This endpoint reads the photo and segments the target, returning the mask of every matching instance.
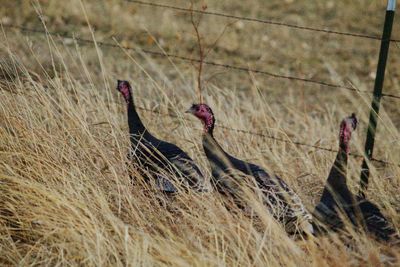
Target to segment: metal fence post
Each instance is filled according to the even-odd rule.
[[[388,0],[382,37],[381,42],[379,57],[376,74],[376,77],[374,86],[373,99],[372,99],[367,136],[365,144],[365,157],[362,164],[361,174],[360,195],[364,198],[368,185],[368,181],[370,172],[368,162],[372,159],[373,151],[375,140],[375,134],[377,126],[377,120],[379,112],[381,96],[382,96],[382,87],[383,87],[385,71],[389,48],[396,3],[396,0]]]

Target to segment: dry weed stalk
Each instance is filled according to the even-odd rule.
[[[191,12],[190,13],[191,23],[195,33],[197,43],[198,51],[199,61],[197,69],[198,73],[197,74],[197,86],[198,98],[201,104],[203,101],[203,97],[202,92],[203,88],[202,81],[202,77],[204,61],[210,53],[217,45],[220,40],[225,33],[228,27],[232,25],[237,22],[237,20],[230,22],[226,23],[223,29],[216,39],[212,43],[211,45],[208,45],[208,50],[205,51],[204,45],[202,41],[203,37],[201,36],[199,28],[201,22],[203,18],[203,14],[201,12],[196,22],[194,15],[193,8],[194,4],[191,0],[190,8]],[[201,7],[201,10],[204,11],[207,9],[207,4],[204,2]],[[216,75],[212,75],[209,80]]]

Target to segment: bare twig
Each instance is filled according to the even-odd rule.
[[[191,22],[195,32],[197,40],[198,51],[199,55],[198,67],[197,86],[199,97],[200,104],[203,102],[202,89],[202,76],[204,60],[214,48],[222,37],[228,28],[239,20],[236,20],[226,24],[221,32],[206,52],[204,48],[202,41],[202,37],[199,30],[199,27],[204,13],[200,13],[200,15],[197,21],[195,21],[194,16],[193,1],[191,1],[190,10],[191,10],[190,14]],[[202,6],[202,11],[205,11],[207,9],[207,5],[204,2]]]
[[[202,13],[200,16],[196,24],[194,18],[194,14],[192,11],[190,14],[192,24],[196,34],[197,41],[199,53],[199,64],[198,69],[197,86],[199,97],[200,104],[201,103],[203,103],[202,90],[201,78],[202,74],[204,58],[204,50],[202,45],[201,38],[199,30],[199,26],[202,18]],[[193,2],[191,2],[191,4],[190,9],[193,10]]]

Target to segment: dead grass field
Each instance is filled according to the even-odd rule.
[[[261,221],[257,223],[239,212],[228,212],[217,194],[181,194],[171,201],[167,210],[157,201],[156,192],[148,192],[130,185],[125,163],[129,142],[124,102],[116,90],[116,79],[128,79],[133,85],[136,104],[161,113],[176,115],[179,119],[139,110],[148,128],[159,137],[177,144],[190,154],[209,178],[209,169],[201,147],[201,132],[199,122],[183,113],[196,99],[196,69],[190,64],[117,49],[79,44],[69,40],[35,34],[27,35],[4,27],[0,39],[0,265],[171,266],[366,266],[399,265],[400,250],[377,242],[364,234],[347,229],[346,236],[335,234],[304,241],[291,240],[273,221],[265,210],[257,211]],[[214,67],[204,66],[204,97],[216,115],[217,123],[234,128],[248,130],[330,148],[336,148],[339,122],[344,116],[356,111],[361,124],[353,136],[352,152],[362,153],[369,113],[370,95]],[[304,77],[334,83],[353,84],[358,90],[372,90],[379,49],[379,41],[316,33],[269,25],[238,21],[229,27],[207,59],[221,63],[245,66],[285,75]],[[73,0],[66,4],[60,1],[18,2],[0,0],[0,23],[44,29],[36,13],[40,11],[49,31],[73,33],[83,38],[93,38],[88,25],[92,27],[96,41],[114,42],[112,36],[122,45],[196,57],[196,43],[189,16],[185,13],[147,7],[115,0],[85,1],[84,8],[79,0]],[[383,24],[386,1],[270,1],[215,1],[207,1],[208,10],[343,31],[379,35]],[[335,154],[258,137],[216,127],[216,137],[225,149],[240,158],[255,162],[278,174],[297,191],[311,211],[320,195]],[[400,167],[374,164],[368,194],[391,220],[397,230],[400,225]],[[383,98],[374,157],[400,163],[400,100]],[[400,45],[392,43],[387,69],[384,92],[400,95]],[[207,43],[211,44],[227,23],[233,20],[204,16],[200,29]],[[349,163],[349,184],[355,193],[358,189],[361,159],[352,158]],[[399,19],[395,17],[393,38],[400,39]],[[164,1],[164,3],[188,7],[188,1]]]

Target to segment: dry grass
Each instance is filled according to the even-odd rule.
[[[200,144],[200,123],[182,113],[195,99],[195,69],[189,65],[114,49],[98,49],[36,36],[27,37],[16,32],[8,31],[1,34],[0,131],[0,265],[27,265],[236,266],[375,266],[399,263],[400,250],[377,242],[365,235],[348,229],[346,236],[336,234],[305,241],[293,241],[271,219],[265,210],[259,211],[259,223],[241,213],[227,211],[218,194],[182,194],[162,205],[156,193],[130,186],[125,162],[129,145],[124,102],[115,89],[117,78],[132,81],[136,104],[165,113],[177,114],[181,119],[139,111],[149,129],[158,136],[181,146],[197,161],[206,175],[210,175]],[[277,136],[336,148],[339,119],[354,111],[362,121],[352,143],[352,150],[361,154],[370,100],[369,96],[229,71],[221,73],[210,80],[205,87],[205,100],[214,110],[218,122],[231,127],[263,132]],[[379,42],[300,32],[278,27],[238,22],[228,30],[210,57],[215,61],[246,65],[285,74],[310,77],[338,83],[350,80],[361,90],[371,90]],[[195,53],[195,41],[188,16],[181,13],[151,9],[112,0],[85,2],[89,23],[98,30],[96,38],[103,40],[114,34],[124,44],[156,49],[158,44],[168,52],[183,54]],[[253,161],[278,174],[299,193],[309,209],[313,210],[335,155],[244,134],[232,132],[216,127],[216,136],[224,148],[241,158]],[[383,20],[384,1],[324,1],[313,4],[303,4],[292,1],[252,1],[250,5],[236,1],[209,1],[208,9],[249,16],[273,18],[287,22],[378,34]],[[378,204],[398,230],[400,225],[399,211],[400,167],[377,165],[373,168],[368,196]],[[400,163],[400,126],[398,102],[384,98],[375,156]],[[41,1],[41,7],[49,30],[71,30],[90,38],[90,34],[80,1],[61,6],[57,1]],[[31,3],[16,4],[11,1],[3,1],[0,15],[3,23],[22,23],[32,27],[40,26]],[[385,88],[385,92],[400,94],[399,71],[399,47],[392,46]],[[223,28],[224,20],[205,17],[201,28],[207,39],[212,40]],[[355,192],[358,188],[360,159],[352,159],[349,164],[350,184]],[[205,80],[222,69],[205,67]],[[174,1],[173,4],[187,5],[185,1]],[[398,37],[397,20],[393,36]]]

